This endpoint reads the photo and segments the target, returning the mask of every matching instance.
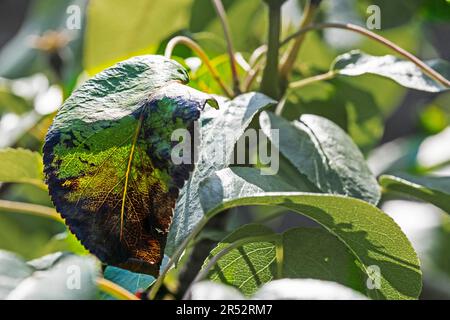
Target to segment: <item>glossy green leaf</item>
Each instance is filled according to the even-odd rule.
[[[236,143],[257,113],[275,102],[263,94],[257,93],[248,93],[239,96],[232,100],[221,102],[219,110],[211,110],[202,114],[199,119],[200,125],[200,142],[198,160],[190,178],[186,183],[181,192],[175,208],[174,219],[169,233],[166,254],[170,256],[188,236],[192,231],[205,216],[198,197],[198,188],[200,181],[214,173],[216,171],[227,167],[232,161],[233,150]]]
[[[264,284],[275,279],[284,278],[310,278],[334,281],[364,291],[364,285],[365,279],[364,275],[355,262],[356,258],[339,239],[322,229],[302,228],[291,229],[278,235],[266,227],[259,225],[247,225],[239,229],[223,240],[212,250],[207,260],[205,260],[204,267],[208,264],[211,258],[234,242],[249,239],[250,242],[231,250],[217,262],[208,274],[208,279],[236,287],[247,296],[251,296]],[[262,237],[263,239],[256,241],[251,241],[252,237]],[[266,235],[267,241],[263,240]]]
[[[363,269],[367,271],[372,266],[380,267],[380,288],[367,289],[367,296],[376,299],[414,299],[418,297],[421,290],[421,273],[417,256],[408,239],[390,217],[372,205],[360,200],[343,196],[326,194],[316,194],[296,192],[285,192],[272,188],[270,183],[258,184],[258,171],[247,168],[239,168],[243,171],[253,171],[254,180],[250,182],[243,178],[239,172],[234,168],[219,171],[213,176],[207,179],[202,183],[200,196],[203,209],[207,212],[209,217],[213,216],[226,209],[241,206],[255,205],[270,206],[279,206],[308,217],[317,222],[343,242],[347,247],[357,258]]]
[[[408,175],[395,176],[389,175],[382,175],[379,180],[382,187],[388,192],[396,192],[422,200],[433,204],[450,214],[450,177],[443,177],[423,176],[423,177]]]
[[[8,148],[0,150],[0,182],[17,183],[29,183],[44,189],[48,189],[44,183],[42,157],[39,153],[24,149],[19,148],[19,149]]]
[[[217,102],[208,95],[183,85],[189,81],[186,70],[175,61],[159,56],[147,55],[134,57],[105,70],[86,82],[67,99],[56,116],[47,134],[44,149],[44,168],[46,179],[53,202],[72,231],[88,249],[106,263],[144,273],[157,274],[162,258],[168,230],[171,222],[173,209],[179,192],[193,167],[193,160],[177,165],[172,160],[172,152],[179,141],[172,141],[172,134],[179,129],[194,134],[194,123],[207,103],[217,108]]]
[[[393,81],[387,81],[386,78],[371,74],[366,74],[358,77],[340,77],[355,86],[367,92],[372,95],[376,103],[387,118],[398,106],[403,99],[408,89]],[[382,30],[376,30],[376,33],[388,39],[407,51],[420,56],[420,49],[423,44],[422,38],[417,36],[421,34],[420,23],[415,22],[386,30],[382,20]],[[362,37],[358,48],[363,52],[370,52],[370,54],[375,56],[392,55],[392,49],[380,44],[376,44],[373,40],[367,37]],[[373,2],[367,4],[364,10],[369,6]],[[384,16],[386,12],[381,14]]]
[[[344,54],[336,58],[331,69],[339,75],[350,76],[358,76],[369,73],[385,77],[390,79],[405,87],[428,92],[441,92],[449,89],[442,84],[431,78],[413,63],[396,57],[391,55],[379,56],[372,56],[357,50]],[[444,76],[445,78],[450,79],[450,65],[447,61],[441,60],[433,60],[426,62],[430,67]]]
[[[363,156],[357,147],[342,129],[328,119],[313,115],[303,115],[298,121],[290,122],[269,112],[260,114],[260,126],[269,139],[274,140],[270,130],[279,130],[279,148],[281,153],[322,192],[347,195],[367,201],[375,204],[379,201],[380,195],[379,187],[375,178],[370,171]]]

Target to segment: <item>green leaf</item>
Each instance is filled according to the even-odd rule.
[[[172,160],[172,152],[178,141],[172,141],[172,134],[179,129],[190,134],[194,132],[194,123],[207,103],[217,108],[217,102],[208,95],[184,85],[188,80],[187,71],[175,61],[160,56],[146,55],[132,58],[105,70],[86,82],[67,99],[56,116],[47,134],[44,146],[44,170],[51,197],[57,209],[65,219],[72,232],[79,238],[82,244],[105,263],[143,273],[158,274],[174,206],[179,192],[193,167],[192,162],[177,165]]]
[[[317,222],[343,242],[356,257],[364,270],[374,265],[380,268],[380,289],[367,289],[367,295],[372,298],[379,299],[416,299],[421,292],[421,273],[417,256],[409,241],[400,229],[390,217],[372,205],[360,200],[343,196],[326,194],[316,194],[297,192],[286,192],[272,188],[270,183],[254,184],[259,174],[255,169],[241,168],[242,171],[253,171],[254,179],[250,183],[240,176],[239,171],[233,168],[219,171],[213,176],[207,179],[202,183],[200,197],[203,209],[211,217],[226,209],[241,206],[257,205],[270,206],[280,206],[306,216]]]
[[[121,287],[132,293],[136,293],[141,292],[149,287],[156,279],[150,275],[132,272],[127,270],[111,266],[107,266],[104,270],[103,275],[104,278],[115,283]],[[106,300],[115,300],[115,298],[105,292],[100,292],[100,298]],[[160,269],[162,269],[166,267],[169,257],[165,256],[162,262]]]
[[[269,130],[279,130],[279,148],[282,154],[303,174],[318,188],[325,193],[342,194],[365,200],[371,203],[375,204],[379,201],[380,195],[379,187],[375,178],[370,171],[361,153],[354,143],[341,128],[328,119],[313,115],[303,115],[299,120],[291,123],[280,117],[268,112],[260,114],[260,125],[265,134],[273,141],[273,133]]]
[[[303,114],[314,114],[327,118],[337,124],[348,133],[358,147],[365,153],[371,150],[382,138],[384,127],[384,117],[378,102],[375,99],[372,93],[351,83],[355,79],[337,78],[326,82],[320,82],[304,87],[300,90],[292,90],[288,96],[282,115],[289,120],[296,120]],[[361,77],[357,79],[361,83]]]
[[[428,92],[441,92],[449,89],[442,84],[431,78],[413,63],[409,61],[401,59],[391,55],[379,56],[372,56],[364,53],[358,50],[355,50],[337,57],[332,66],[331,70],[340,75],[349,76],[358,76],[369,73],[385,77],[390,79],[405,87]],[[426,62],[431,68],[440,73],[446,78],[450,80],[450,64],[446,61],[437,59]]]
[[[279,154],[279,169],[277,175],[280,179],[292,186],[296,188],[291,191],[314,192],[321,192],[313,183],[311,183],[305,175],[301,174],[298,170],[283,154]],[[261,178],[265,178],[261,176]]]
[[[192,232],[205,215],[200,203],[198,196],[198,188],[200,181],[214,173],[216,171],[227,167],[232,161],[234,146],[249,125],[255,115],[261,110],[274,103],[274,101],[263,94],[257,93],[248,93],[239,96],[230,101],[228,100],[220,103],[220,110],[211,110],[202,114],[199,120],[201,125],[200,132],[200,142],[198,160],[190,178],[181,191],[175,209],[173,222],[169,233],[167,245],[166,254],[170,256]]]
[[[384,175],[379,178],[381,186],[388,192],[396,192],[410,196],[433,204],[445,211],[446,213],[450,214],[450,177],[438,177],[426,176],[422,177],[409,175],[404,174],[400,176]]]
[[[0,182],[15,183],[29,183],[44,189],[48,189],[47,188],[44,182],[43,171],[43,167],[41,155],[39,153],[24,149],[17,149],[7,148],[0,150],[0,161],[1,165],[0,170]]]
[[[167,242],[166,254],[171,256],[181,244],[199,224],[201,220],[205,217],[205,213],[202,208],[198,196],[198,188],[200,181],[212,174],[216,171],[227,167],[232,161],[234,146],[257,113],[275,102],[265,95],[258,93],[248,93],[239,96],[232,100],[226,100],[220,104],[220,110],[211,110],[202,114],[199,120],[201,124],[200,131],[200,142],[198,160],[193,171],[191,176],[181,191],[175,208],[174,219],[169,234]]]
[[[14,300],[61,300],[94,299],[97,293],[97,287],[95,282],[98,272],[98,268],[95,259],[89,256],[81,257],[68,254],[58,253],[45,256],[27,263],[19,258],[10,253],[4,251],[0,251],[0,297],[5,299]]]
[[[386,78],[371,74],[368,74],[357,77],[340,77],[343,79],[371,94],[386,117],[390,116],[398,106],[407,92],[407,88],[399,85],[393,81],[387,81]],[[410,52],[417,53],[423,42],[421,37],[416,36],[421,34],[422,30],[419,24],[415,23],[404,25],[390,29],[386,29],[382,20],[382,30],[377,30],[376,33],[395,43],[402,48]],[[361,41],[358,46],[362,52],[369,52],[375,56],[391,55],[393,50],[383,45],[374,45],[374,41],[367,37],[362,37]],[[366,4],[364,11],[368,8]],[[383,17],[386,15],[383,12]],[[409,2],[411,0],[404,0]]]
[[[159,42],[179,29],[187,27],[189,16],[189,10],[192,0],[167,1],[163,0],[135,0],[132,5],[121,0],[97,0],[90,2],[87,13],[87,27],[84,54],[84,66],[90,74],[94,74],[120,61],[136,55],[156,52]]]
[[[310,278],[335,281],[364,292],[364,275],[355,262],[356,258],[339,239],[322,229],[300,228],[295,228],[278,235],[266,227],[259,225],[247,225],[239,229],[223,240],[213,249],[204,264],[204,268],[213,257],[226,248],[232,243],[241,240],[249,239],[250,242],[231,250],[217,262],[208,275],[208,279],[231,285],[242,291],[245,295],[249,296],[255,293],[261,285],[278,278]],[[267,240],[251,241],[252,237],[266,236]]]
[[[136,293],[140,290],[143,290],[149,287],[156,279],[152,276],[144,274],[136,273],[123,269],[111,266],[107,266],[104,272],[104,278],[117,284],[121,287],[132,293]],[[105,300],[113,299],[111,296],[103,292],[100,295],[101,299],[107,299]]]

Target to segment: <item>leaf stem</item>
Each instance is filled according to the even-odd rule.
[[[271,235],[267,235],[251,237],[240,239],[232,243],[228,246],[220,251],[213,257],[209,261],[207,265],[198,273],[196,277],[192,282],[183,297],[183,300],[187,300],[190,298],[191,290],[194,284],[201,281],[205,279],[210,271],[218,261],[220,259],[231,251],[246,244],[256,242],[277,242],[280,238],[280,234],[275,234]]]
[[[279,47],[281,24],[281,6],[283,1],[271,0],[265,0],[269,7],[269,22],[268,45],[266,63],[263,73],[263,76],[261,84],[261,92],[277,100],[279,96],[278,67]]]
[[[166,47],[165,52],[165,57],[171,58],[174,49],[178,44],[182,44],[188,47],[195,52],[198,56],[203,62],[210,72],[215,81],[217,82],[223,91],[229,98],[233,98],[233,93],[225,84],[220,77],[219,73],[212,64],[209,58],[202,48],[195,42],[191,39],[187,37],[183,36],[176,36],[169,41]]]
[[[316,82],[321,81],[328,80],[333,78],[336,76],[336,72],[332,70],[325,73],[310,77],[293,82],[292,81],[289,85],[290,90],[291,89],[303,87]]]
[[[58,222],[64,223],[64,221],[60,215],[58,214],[56,210],[50,207],[39,205],[19,202],[4,200],[0,200],[0,209],[1,209],[13,212],[29,214],[33,215],[47,218],[52,219]]]
[[[359,33],[372,39],[390,48],[396,52],[412,62],[418,67],[425,73],[432,78],[447,87],[450,87],[450,81],[434,70],[418,58],[389,40],[362,27],[355,25],[351,24],[331,23],[322,23],[324,24],[319,24],[308,26],[300,30],[289,36],[281,42],[280,46],[286,45],[290,41],[302,36],[309,31],[320,30],[329,28],[333,28],[342,29],[354,32]]]
[[[208,221],[209,219],[208,217],[204,217],[197,225],[190,235],[183,242],[177,249],[174,253],[171,258],[150,289],[148,293],[149,300],[154,300],[157,293],[164,281],[165,277],[174,264],[176,264],[182,255],[187,246],[191,240],[195,238],[200,231],[201,231]]]
[[[251,67],[247,72],[243,85],[243,91],[247,93],[250,89],[253,83],[256,79],[261,70],[263,69],[265,61],[262,58],[265,54],[267,51],[267,45],[262,45],[253,51],[252,55],[249,59],[249,63]]]
[[[226,13],[221,0],[213,0],[214,7],[221,23],[227,45],[227,49],[230,61],[230,64],[233,81],[233,86],[234,96],[239,95],[241,91],[240,88],[240,83],[237,70],[236,58],[235,57],[233,45],[231,38],[230,30],[229,25],[227,19]]]
[[[123,300],[141,300],[133,294],[128,291],[115,283],[104,278],[98,278],[97,277],[96,282],[97,285],[100,290],[105,292],[118,299]]]
[[[264,60],[261,60],[257,62],[254,67],[251,68],[247,74],[246,79],[245,77],[243,86],[244,92],[248,92],[250,89],[253,83],[256,79],[258,75],[263,68],[264,62]]]
[[[255,66],[256,64],[260,59],[267,51],[267,45],[264,44],[255,49],[251,55],[249,59],[249,63],[251,66]]]
[[[292,70],[299,52],[300,48],[304,41],[305,36],[304,34],[296,38],[293,45],[286,55],[282,58],[282,64],[280,68],[280,75],[282,83],[282,87],[287,87],[288,78]],[[311,24],[318,9],[321,1],[313,1],[309,0],[305,6],[303,15],[300,24],[300,30]]]

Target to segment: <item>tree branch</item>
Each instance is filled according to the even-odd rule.
[[[263,72],[263,76],[261,84],[261,92],[277,100],[279,96],[278,68],[279,46],[281,23],[281,6],[284,0],[265,0],[269,7],[269,23],[268,46],[266,64]]]
[[[347,30],[359,33],[372,39],[390,48],[396,52],[412,62],[422,70],[422,71],[435,80],[447,87],[450,87],[450,81],[445,78],[440,74],[427,65],[417,57],[393,43],[393,42],[364,28],[356,25],[351,24],[331,23],[324,23],[322,24],[312,25],[304,28],[289,36],[279,45],[282,46],[299,37],[310,31],[326,29],[327,28],[334,28]]]
[[[282,64],[280,70],[280,75],[282,82],[282,88],[287,86],[288,79],[294,65],[300,49],[305,37],[304,33],[302,36],[296,37],[293,45],[286,55],[282,58]],[[311,24],[318,9],[321,1],[308,1],[305,7],[302,19],[300,25],[300,30],[307,26]]]
[[[326,73],[310,77],[293,82],[289,83],[289,88],[294,89],[294,88],[298,88],[314,83],[319,81],[328,80],[333,78],[336,76],[336,72],[332,71],[329,71]]]
[[[213,0],[213,3],[218,16],[221,23],[224,34],[227,44],[227,48],[230,61],[230,64],[233,81],[233,87],[234,95],[240,94],[240,84],[238,75],[237,70],[237,66],[230,32],[229,25],[227,20],[226,13],[221,0]]]

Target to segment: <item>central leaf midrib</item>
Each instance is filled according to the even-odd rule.
[[[144,114],[143,110],[145,107],[145,105],[141,111],[141,112],[135,131],[132,143],[126,171],[125,176],[125,181],[122,199],[121,211],[120,216],[120,238],[122,241],[123,237],[124,220],[125,210],[125,206],[128,186],[129,178],[131,171],[132,163],[133,161],[135,148],[137,141],[141,128],[144,116]]]
[[[339,187],[345,194],[349,194],[349,193],[346,186],[344,181],[342,179],[339,174],[337,174],[336,170],[334,167],[332,159],[330,159],[318,137],[316,135],[313,129],[305,122],[300,119],[297,121],[302,124],[306,127],[309,132],[310,133],[307,132],[308,136],[316,143],[320,151],[320,153],[323,157],[326,163],[326,164],[330,171],[337,180]],[[328,181],[325,181],[327,185],[328,189],[327,191],[333,193],[334,189],[331,184],[331,182],[329,185]]]

